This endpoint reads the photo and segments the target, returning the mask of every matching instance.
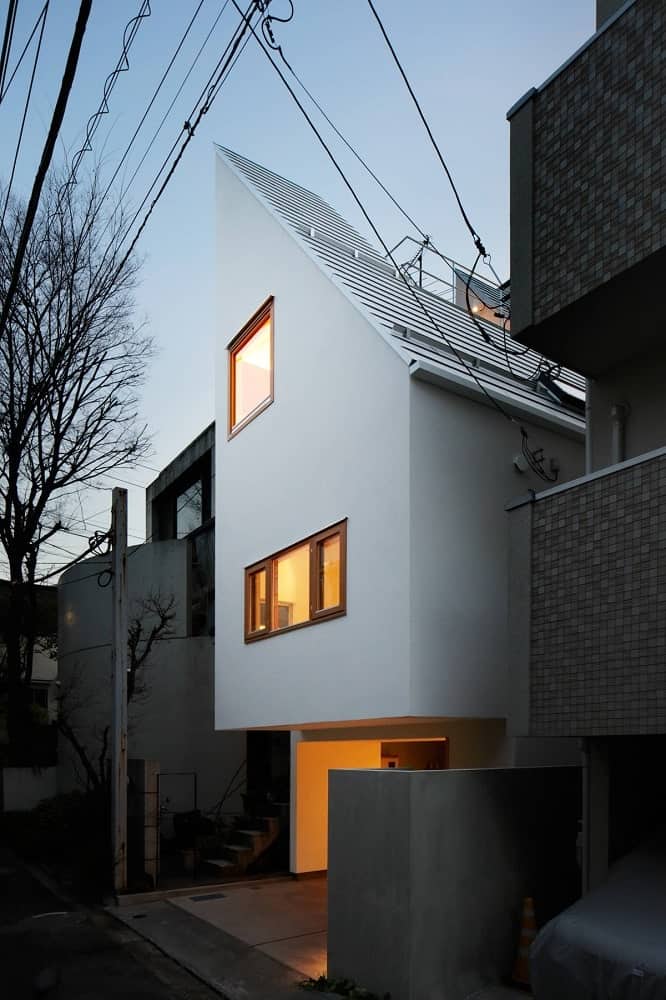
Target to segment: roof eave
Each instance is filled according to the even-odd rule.
[[[516,397],[513,391],[494,385],[487,390],[510,415],[520,420],[527,420],[534,425],[558,432],[571,439],[579,442],[585,439],[585,426],[583,420],[566,411],[547,408],[536,399],[532,400]],[[493,405],[476,381],[466,374],[449,369],[444,369],[425,360],[412,360],[409,366],[410,376],[419,380],[431,383],[465,397],[489,406]]]

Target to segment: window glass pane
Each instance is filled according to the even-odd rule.
[[[181,539],[203,524],[202,513],[202,481],[198,480],[176,497],[176,537]]]
[[[195,535],[190,541],[191,568],[190,581],[191,635],[214,635],[214,531],[211,527]]]
[[[238,424],[271,395],[271,319],[269,315],[257,329],[255,333],[232,355],[233,399],[232,428]]]
[[[252,633],[266,630],[267,626],[266,581],[266,570],[262,569],[250,575],[250,600],[249,631]]]
[[[274,560],[273,609],[273,629],[280,629],[309,620],[309,545],[305,544]]]
[[[337,607],[340,603],[340,535],[334,535],[318,543],[318,586],[317,609],[322,610],[329,608]]]

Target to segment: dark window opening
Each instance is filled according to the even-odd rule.
[[[215,601],[214,576],[214,526],[210,525],[203,530],[194,534],[190,540],[190,595],[191,635],[196,636],[214,636]]]

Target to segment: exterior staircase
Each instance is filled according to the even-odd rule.
[[[224,845],[215,849],[215,856],[206,856],[207,852],[205,845],[201,844],[201,864],[209,866],[225,877],[242,875],[274,844],[280,833],[282,825],[278,816],[251,817],[245,816],[238,819]]]

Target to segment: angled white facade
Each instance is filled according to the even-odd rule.
[[[583,462],[583,420],[507,371],[504,359],[489,350],[462,309],[419,292],[446,335],[467,358],[476,349],[475,372],[517,419],[515,424],[486,402],[475,380],[435,332],[398,275],[341,218],[315,196],[226,150],[217,155],[218,284],[219,302],[216,423],[216,727],[220,729],[289,729],[292,733],[292,870],[325,869],[326,778],[331,766],[388,766],[415,759],[408,743],[446,740],[449,766],[488,766],[515,762],[516,753],[505,736],[510,649],[506,613],[508,562],[505,503],[539,484],[535,475],[516,471],[521,423],[566,481],[580,472]],[[246,568],[346,519],[346,614],[246,642]],[[229,344],[261,306],[273,297],[273,401],[237,432],[229,436]]]

